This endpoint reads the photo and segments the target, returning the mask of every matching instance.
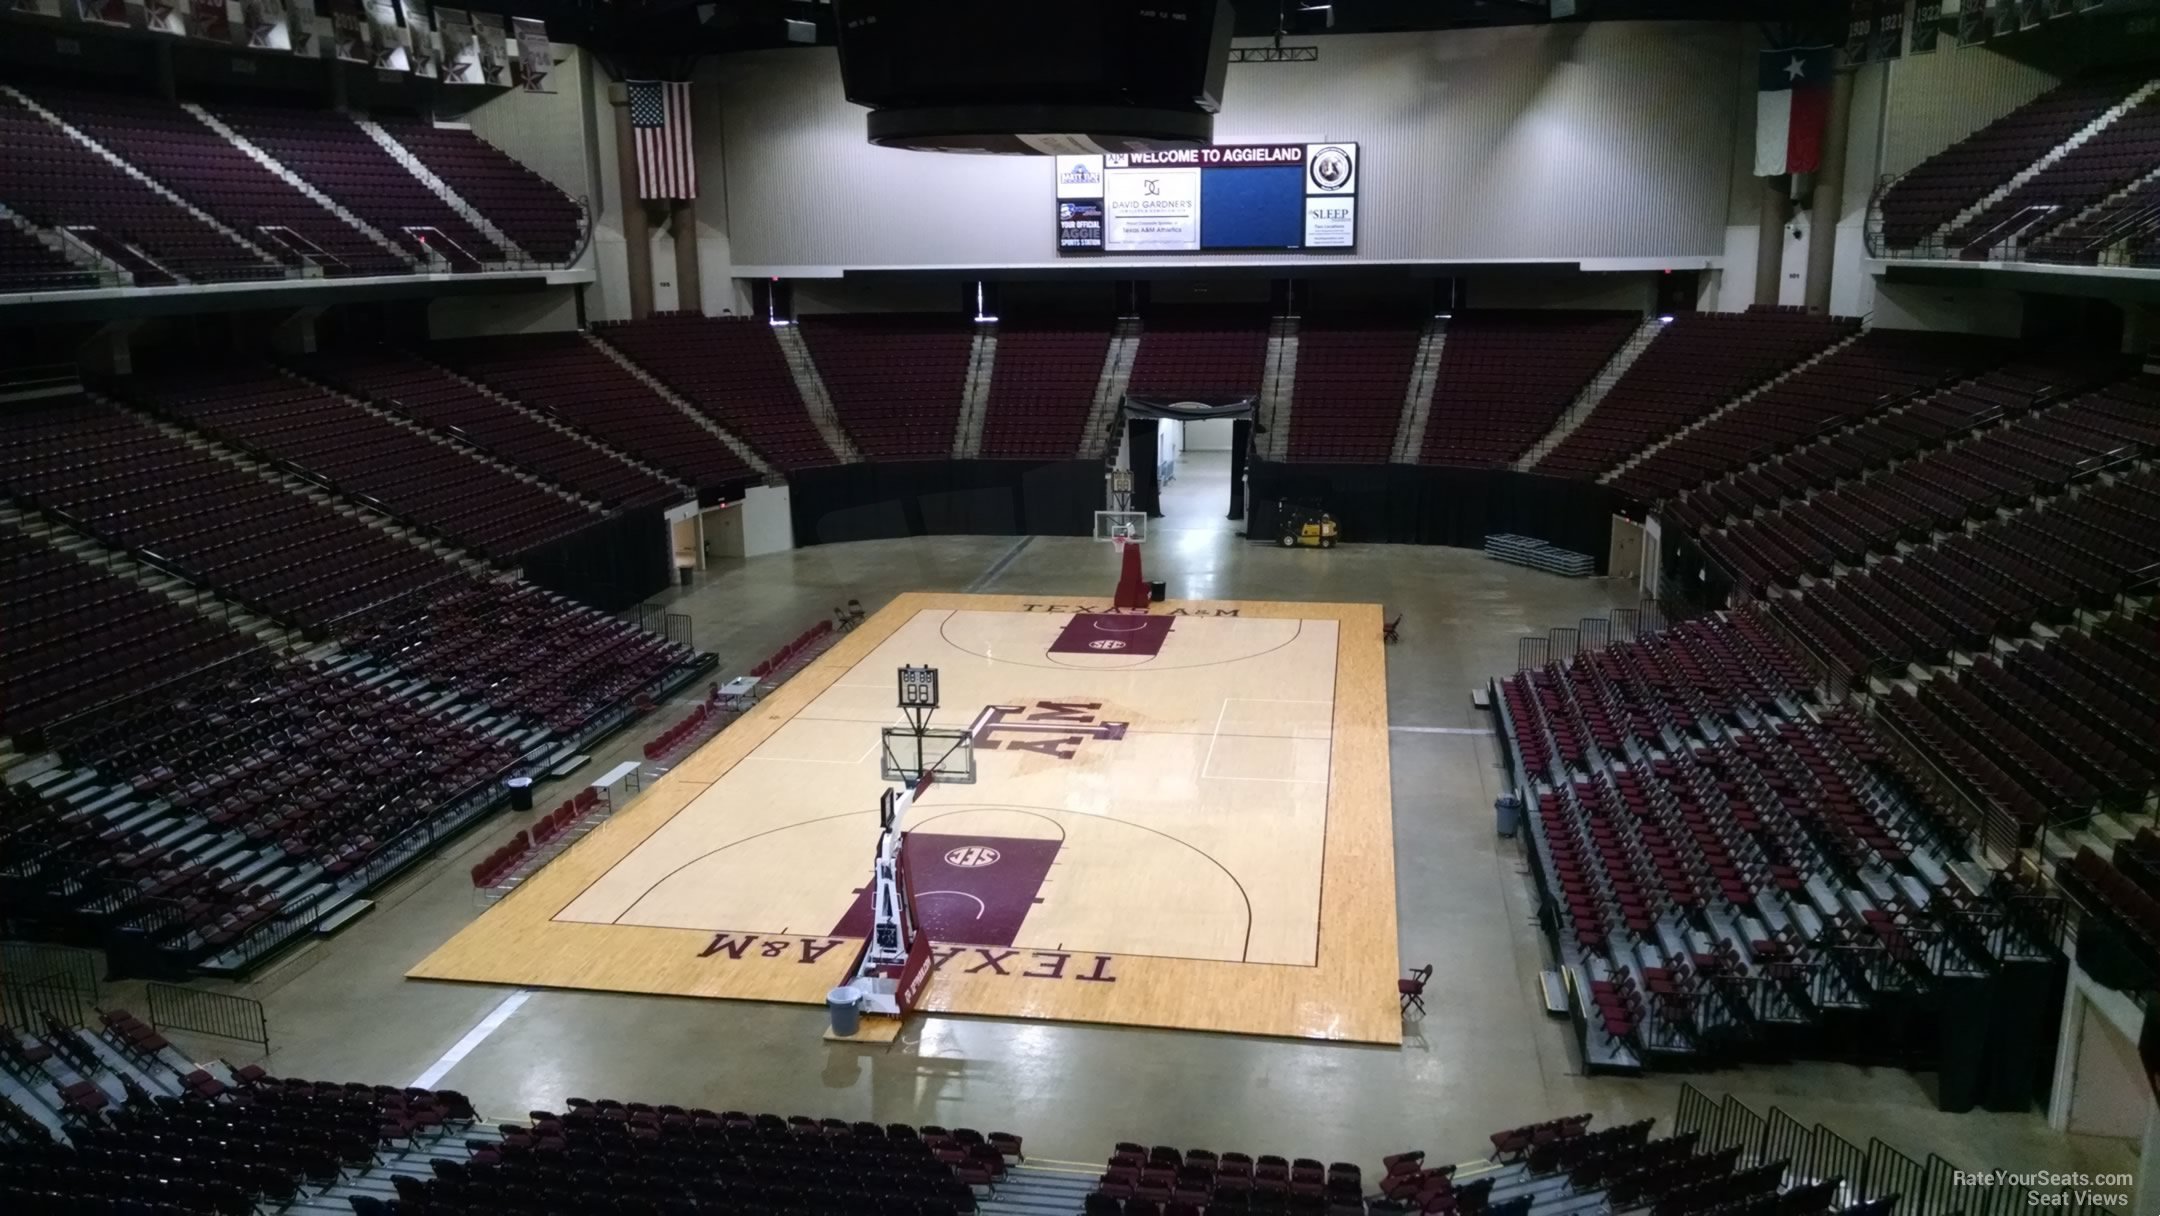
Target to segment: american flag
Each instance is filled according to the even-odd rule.
[[[695,199],[696,175],[690,108],[690,83],[682,82],[631,81],[627,83],[629,107],[638,164],[640,197],[644,199]]]

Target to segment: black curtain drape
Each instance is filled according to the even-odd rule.
[[[1040,461],[975,460],[971,461],[867,462],[796,471],[790,474],[790,498],[797,542],[802,545],[922,535],[1090,535],[1102,494],[1102,465],[1094,460]]]
[[[1235,520],[1245,517],[1245,481],[1253,424],[1250,418],[1241,418],[1233,421],[1230,474],[1230,495],[1227,518]]]
[[[1150,518],[1161,517],[1160,492],[1159,421],[1153,418],[1131,418],[1128,423],[1128,456],[1133,478],[1132,510],[1145,512]]]
[[[607,611],[620,611],[666,588],[673,574],[673,546],[662,507],[630,510],[524,555],[519,561],[528,581]]]
[[[1546,477],[1504,469],[1476,469],[1407,465],[1294,464],[1252,461],[1246,535],[1273,538],[1280,502],[1316,506],[1337,517],[1343,542],[1433,544],[1480,549],[1488,534],[1526,535],[1592,557],[1597,573],[1606,573],[1610,547],[1610,518],[1626,498],[1598,483]]]

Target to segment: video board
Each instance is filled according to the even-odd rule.
[[[1064,255],[1283,250],[1351,250],[1356,244],[1358,145],[1353,142],[1270,145],[1226,145],[1155,151],[1055,157],[1058,250]]]

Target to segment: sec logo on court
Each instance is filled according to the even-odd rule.
[[[1089,642],[1090,649],[1110,651],[1125,649],[1127,645],[1124,641],[1113,639],[1099,639]]]
[[[979,868],[993,865],[1001,859],[1001,854],[997,849],[985,846],[963,846],[949,851],[943,856],[946,864],[959,868]]]

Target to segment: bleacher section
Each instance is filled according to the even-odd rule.
[[[2005,523],[1994,516],[1998,508],[2015,507],[2037,495],[2058,493],[2076,479],[2088,479],[2160,443],[2157,387],[2135,380],[2039,409],[2008,423],[1963,436],[1942,447],[1922,452],[1871,477],[1848,481],[1701,537],[1704,548],[1752,587],[1805,573],[1827,574],[1834,563],[1856,563],[1865,555],[1904,542],[1925,546],[1941,531],[1959,529],[1973,519],[1975,539],[1994,536]]]
[[[21,504],[60,514],[68,523],[120,551],[153,555],[162,567],[290,625],[315,629],[352,612],[453,577],[457,568],[417,548],[168,435],[138,416],[82,398],[63,398],[0,412],[0,489]]]
[[[1993,339],[1963,335],[1879,329],[1665,446],[1615,477],[1612,484],[1647,502],[1676,494],[1857,420],[1869,418],[1939,386],[1977,374],[2004,358],[2003,344]]]
[[[541,1203],[571,1211],[762,1210],[963,1216],[996,1210],[996,1197],[1070,1193],[1022,1165],[1023,1140],[1005,1132],[752,1113],[573,1097],[557,1110],[533,1110],[519,1123],[484,1122],[468,1098],[454,1090],[273,1077],[259,1065],[195,1064],[154,1029],[122,1010],[109,1010],[88,1030],[46,1016],[41,1027],[0,1027],[0,1205],[10,1212],[237,1213],[265,1210],[381,1216],[394,1212],[522,1213]]]
[[[311,660],[280,659],[240,641],[233,657],[176,679],[155,664],[68,673],[96,690],[100,706],[46,732],[60,766],[7,789],[0,830],[13,913],[96,932],[131,968],[241,970],[502,800],[501,778],[519,767],[534,768],[621,725],[637,701],[678,685],[711,664],[683,647],[548,592],[515,584],[463,580],[341,623],[338,649]],[[9,586],[9,619],[29,605]]]
[[[0,606],[4,606],[6,626],[0,635],[0,730],[10,733],[34,731],[131,688],[156,684],[243,654],[256,645],[251,639],[176,602],[13,530],[0,530]]]
[[[62,290],[95,286],[99,283],[98,275],[69,261],[67,257],[5,219],[0,219],[0,291],[23,292]]]
[[[423,359],[385,346],[366,350],[334,352],[312,358],[297,366],[305,375],[364,398],[378,406],[427,427],[477,445],[495,458],[607,506],[633,507],[675,503],[686,496],[672,484],[591,443],[584,442],[522,410],[491,397]]]
[[[1401,418],[1424,327],[1424,319],[1406,314],[1390,316],[1305,317],[1300,323],[1288,452],[1291,461],[1378,463],[1388,461]]]
[[[410,268],[359,231],[253,159],[182,107],[168,102],[99,91],[38,86],[24,91],[117,155],[207,213],[223,221],[292,268],[318,264],[326,275],[403,274]]]
[[[1228,397],[1256,396],[1261,389],[1268,348],[1268,317],[1266,308],[1227,306],[1156,307],[1143,317],[1143,330],[1129,379],[1128,392],[1145,395]]]
[[[532,258],[542,263],[565,263],[575,257],[584,239],[586,218],[582,207],[545,179],[466,128],[378,117],[379,126],[462,199]]]
[[[2006,826],[2014,824],[2020,843],[2029,843],[2043,826],[2083,824],[2097,809],[2140,815],[2160,784],[2160,634],[2151,615],[2122,615],[2047,639],[2031,639],[1892,691],[1883,704],[1884,717],[1925,760],[1932,776],[1951,785]]]
[[[1112,318],[1006,317],[999,322],[996,355],[983,423],[981,456],[994,459],[1072,459],[1080,452],[1083,434],[1111,345]]]
[[[550,333],[482,338],[433,344],[426,354],[532,409],[553,417],[702,491],[736,489],[755,480],[754,472],[715,434],[699,425],[577,333]]]
[[[239,134],[418,259],[441,256],[452,271],[473,271],[503,260],[504,253],[374,141],[350,118],[340,113],[218,101],[209,108]]]
[[[179,277],[198,282],[277,278],[281,271],[109,162],[7,94],[0,91],[0,143],[8,154],[0,159],[0,203],[42,229],[65,229],[133,275],[135,286],[167,285]]]
[[[1763,309],[1740,314],[1681,314],[1659,334],[1605,395],[1588,417],[1532,469],[1539,474],[1580,478],[1596,477],[1636,452],[1857,333],[1857,321]]]
[[[504,562],[598,522],[598,513],[472,456],[468,450],[428,438],[302,381],[260,366],[126,381],[118,391],[146,408],[231,445],[302,470],[341,493],[370,502],[476,554]]]
[[[1875,411],[1854,424],[1755,465],[1700,485],[1660,504],[1660,511],[1683,524],[1701,529],[1730,517],[1744,518],[1761,509],[1872,471],[2060,398],[2103,384],[2118,375],[2116,360],[2077,358],[2014,361],[1969,381]]]
[[[1859,1046],[1850,1034],[1822,1032],[1875,1008],[1886,1017],[1884,1038],[1859,1050],[1872,1058],[1904,1058],[1920,1041],[1888,1030],[1906,1016],[1903,993],[1925,993],[1950,978],[1989,975],[2048,956],[2052,939],[2003,916],[1998,892],[1975,894],[1950,868],[1965,859],[1963,825],[1924,798],[1872,728],[1849,708],[1816,700],[1811,671],[1755,610],[1734,610],[1526,669],[1497,687],[1502,722],[1520,769],[1554,951],[1577,993],[1586,1058],[1592,1067],[1698,1066],[1744,1054],[1758,1043],[1845,1056]]]
[[[1642,321],[1638,314],[1566,310],[1510,311],[1457,312],[1449,322],[1419,460],[1423,463],[1472,467],[1504,467],[1521,456],[1555,425],[1570,403],[1616,355]]]
[[[2085,846],[2056,871],[2062,888],[2082,913],[2077,945],[2080,966],[2099,983],[2124,992],[2147,992],[2160,977],[2160,834],[2147,826],[2114,847],[2111,858]]]
[[[836,458],[809,415],[788,368],[785,354],[765,321],[751,318],[707,318],[694,314],[673,314],[632,322],[605,323],[595,328],[596,334],[714,422],[726,428],[774,466],[785,470],[834,464]]]
[[[968,375],[974,325],[960,315],[890,313],[849,315],[821,314],[802,317],[800,331],[844,428],[869,460],[949,460]]]
[[[1928,243],[1938,230],[2036,162],[2134,92],[2150,78],[2146,71],[2126,70],[2067,81],[1931,157],[1890,185],[1880,198],[1882,242],[1893,251],[1908,250]]]
[[[263,104],[214,102],[207,121],[196,107],[115,90],[31,82],[0,90],[0,137],[11,153],[0,169],[0,204],[39,229],[68,232],[124,270],[138,287],[320,274],[331,277],[568,264],[584,247],[587,222],[582,204],[469,130],[392,117],[377,124],[418,166],[413,172],[346,113]],[[10,224],[0,223],[0,291],[57,290],[111,285],[76,267]],[[518,263],[419,178],[420,169],[432,175],[528,256]],[[65,124],[231,232],[222,232],[72,137],[59,123]],[[281,175],[282,169],[319,191],[409,255],[404,258]],[[267,166],[212,123],[222,123],[276,162]]]
[[[1082,1209],[1083,1216],[1190,1216],[1203,1212],[1284,1212],[1312,1216],[1362,1216],[1366,1213],[1438,1213],[1444,1216],[1575,1216],[1636,1211],[1666,1216],[1720,1213],[1729,1216],[1886,1216],[1898,1200],[1887,1164],[1910,1160],[1876,1140],[1866,1156],[1855,1149],[1833,1162],[1855,1176],[1809,1177],[1789,1153],[1827,1162],[1833,1154],[1815,1152],[1815,1139],[1852,1147],[1822,1128],[1773,1142],[1760,1115],[1705,1129],[1721,1108],[1684,1087],[1673,1136],[1656,1136],[1651,1118],[1591,1131],[1593,1115],[1579,1114],[1492,1132],[1486,1159],[1437,1165],[1423,1149],[1383,1157],[1373,1178],[1352,1162],[1121,1141]]]
[[[2045,237],[2047,233],[2151,171],[2160,148],[2160,97],[2149,97],[1945,235],[1945,244],[1967,260],[1983,260],[1998,252],[2011,252]]]

